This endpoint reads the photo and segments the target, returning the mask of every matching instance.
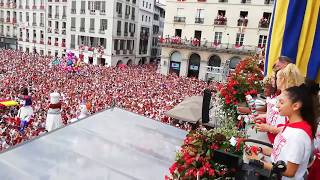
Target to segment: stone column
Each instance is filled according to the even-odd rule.
[[[180,74],[181,77],[187,77],[188,73],[188,60],[186,59],[182,59],[181,63]]]
[[[205,81],[206,74],[206,70],[207,68],[206,69],[207,63],[207,61],[200,61],[199,74],[199,79]]]

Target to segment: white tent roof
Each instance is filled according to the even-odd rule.
[[[42,180],[72,180],[70,179],[85,180],[91,179],[98,180],[103,180],[108,179],[113,180],[142,179],[149,180],[164,179],[164,174],[169,174],[168,169],[174,161],[176,150],[180,147],[187,132],[182,130],[117,108],[113,108],[96,114],[85,119],[21,145],[13,149],[0,154],[0,176],[2,180],[15,180],[19,179]]]
[[[166,115],[175,119],[192,123],[196,123],[197,121],[201,120],[202,116],[202,108],[203,96],[193,96],[191,97],[187,97],[180,103],[172,109],[168,111],[165,113]],[[212,102],[210,102],[210,107],[212,107]]]

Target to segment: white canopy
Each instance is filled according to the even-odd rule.
[[[55,131],[0,154],[0,176],[2,180],[15,180],[19,179],[42,180],[72,180],[70,179],[85,180],[91,179],[98,180],[129,180],[144,179],[149,180],[164,179],[165,174],[169,174],[169,168],[174,161],[176,150],[180,147],[187,132],[176,128],[118,108],[114,108],[101,112],[63,128]]]

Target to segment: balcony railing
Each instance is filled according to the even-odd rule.
[[[134,34],[134,32],[130,32],[130,36],[133,37],[134,37],[135,32]]]
[[[4,3],[2,2],[0,2],[0,7],[3,7],[4,5]]]
[[[251,3],[251,0],[241,0],[241,3],[246,3],[247,4]]]
[[[13,18],[12,22],[13,24],[17,23],[16,18]]]
[[[33,21],[32,26],[37,26],[37,24],[38,23],[34,22]]]
[[[32,43],[36,43],[36,40],[33,40]]]
[[[76,14],[76,9],[71,9],[71,14]]]
[[[125,19],[129,19],[129,14],[125,14]]]
[[[241,19],[238,19],[238,21],[237,25],[240,26],[245,26],[246,27],[248,23],[248,19],[243,18],[239,18]]]
[[[174,22],[178,22],[185,23],[186,17],[176,16],[174,16]]]
[[[117,31],[117,35],[120,36],[121,35],[121,31]]]
[[[55,17],[57,19],[59,19],[59,14],[56,14]]]
[[[44,23],[40,23],[40,27],[44,27]]]
[[[81,9],[80,12],[80,14],[85,14],[85,9]]]
[[[133,14],[131,17],[131,20],[135,20],[135,16]]]
[[[124,32],[124,36],[128,36],[128,32]]]
[[[214,19],[214,25],[220,25],[224,26],[227,25],[227,18],[223,17],[222,18],[218,18]]]
[[[48,14],[48,18],[52,18],[52,14]]]
[[[116,50],[116,54],[119,55],[120,54],[120,50]]]
[[[62,19],[66,20],[64,19],[66,19],[66,15],[62,15]]]
[[[40,5],[40,9],[43,10],[45,9],[45,6],[44,5]]]
[[[265,18],[262,18],[259,22],[259,28],[269,28],[269,24],[270,24],[269,20]]]
[[[55,30],[55,34],[59,34],[59,29],[55,29],[54,32]]]
[[[105,15],[106,14],[105,10],[101,10],[100,13],[100,15]]]
[[[61,32],[62,35],[66,35],[66,30],[64,28]]]
[[[30,9],[29,5],[27,5],[26,4],[25,9]]]
[[[4,18],[0,18],[0,22],[4,22]]]
[[[127,54],[127,50],[123,50],[123,53],[124,55]]]
[[[44,44],[44,40],[42,39],[40,39],[40,44]]]
[[[35,5],[34,6],[33,4],[32,9],[37,9]]]
[[[101,34],[105,34],[105,30],[104,29],[100,29],[99,32]]]
[[[274,4],[274,0],[265,0],[264,3],[264,4],[269,5],[270,5]]]
[[[228,0],[219,0],[219,2],[228,2]]]
[[[204,18],[200,18],[196,17],[195,19],[195,23],[202,24],[204,23]]]
[[[122,18],[122,13],[121,12],[119,13],[118,11],[117,17]]]
[[[254,46],[244,46],[246,45],[240,46],[235,45],[237,44],[226,43],[224,44],[206,41],[201,41],[194,39],[190,40],[178,38],[160,38],[159,43],[160,46],[165,47],[179,49],[187,49],[201,51],[213,51],[225,53],[229,53],[248,54],[254,53],[256,52],[258,47]]]
[[[46,44],[51,45],[51,41],[47,41],[49,42]]]
[[[71,27],[71,31],[76,31],[76,27]]]
[[[95,29],[91,28],[89,30],[90,33],[95,33]]]
[[[85,32],[85,28],[84,27],[80,27],[80,32]]]

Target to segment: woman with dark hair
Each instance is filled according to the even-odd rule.
[[[312,140],[314,139],[317,130],[316,109],[313,102],[315,100],[310,88],[304,84],[303,85],[291,87],[282,92],[279,98],[278,105],[280,116],[287,116],[289,121],[282,130],[276,137],[274,143],[273,148],[259,148],[261,153],[267,155],[271,155],[271,159],[273,163],[281,160],[285,162],[287,166],[286,170],[283,174],[283,179],[290,179],[286,177],[291,177],[295,179],[304,179],[307,169],[312,149]],[[272,170],[272,164],[267,162],[260,161],[262,167],[269,170]],[[250,159],[258,160],[258,156],[252,152],[253,155],[248,157]]]

